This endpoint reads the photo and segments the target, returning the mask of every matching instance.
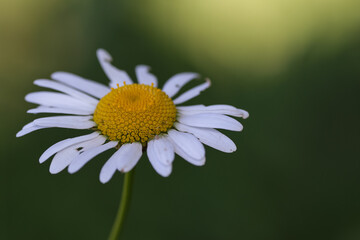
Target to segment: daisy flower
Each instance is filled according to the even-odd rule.
[[[209,80],[179,95],[179,89],[192,80],[199,78],[199,74],[187,72],[176,74],[167,81],[162,89],[158,88],[157,78],[149,72],[150,68],[144,65],[138,65],[135,70],[138,83],[134,83],[126,72],[115,67],[111,64],[112,58],[110,54],[101,48],[97,52],[97,57],[103,70],[110,80],[109,87],[73,74],[64,72],[56,72],[51,75],[52,80],[40,79],[34,81],[34,85],[58,91],[44,91],[34,92],[26,95],[25,100],[31,103],[38,104],[38,107],[28,110],[28,113],[52,113],[61,114],[60,116],[42,117],[27,124],[15,135],[19,137],[39,129],[52,128],[89,129],[92,133],[63,140],[54,144],[43,153],[39,160],[41,164],[54,155],[50,167],[50,173],[56,174],[68,167],[69,173],[74,173],[81,169],[84,165],[100,153],[112,149],[116,150],[103,166],[100,173],[100,181],[104,183],[108,182],[117,170],[121,172],[128,172],[134,168],[144,152],[146,152],[150,163],[158,174],[165,177],[169,176],[172,170],[172,164],[176,153],[191,164],[198,166],[205,165],[205,150],[203,144],[224,152],[234,152],[236,147],[233,141],[216,129],[222,129],[234,131],[241,131],[243,127],[238,121],[228,116],[247,118],[249,114],[245,111],[228,105],[217,105],[207,106],[201,105],[183,106],[179,105],[197,96],[211,85]]]

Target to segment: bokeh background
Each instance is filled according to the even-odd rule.
[[[138,1],[2,0],[0,4],[0,102],[1,110],[0,239],[106,239],[116,212],[121,192],[123,176],[118,173],[108,184],[102,185],[98,179],[99,171],[110,153],[100,155],[78,173],[71,175],[66,171],[52,176],[48,170],[50,161],[40,165],[37,159],[45,149],[57,141],[84,133],[84,131],[50,129],[38,131],[19,139],[15,138],[16,132],[37,116],[26,114],[26,110],[35,106],[24,101],[24,97],[28,92],[41,90],[32,84],[35,79],[49,77],[52,72],[62,70],[78,74],[105,84],[108,82],[96,59],[95,52],[97,48],[106,48],[113,56],[115,65],[125,70],[133,77],[136,64],[149,64],[162,85],[173,74],[184,71],[194,71],[212,79],[212,87],[188,104],[230,104],[250,111],[250,118],[242,121],[244,128],[242,133],[225,132],[237,143],[238,151],[232,154],[222,153],[207,147],[207,164],[203,167],[194,167],[177,156],[172,175],[166,179],[156,174],[145,156],[136,167],[133,200],[123,235],[124,239],[302,239],[353,240],[360,239],[360,100],[360,1],[356,0],[225,0],[221,1],[209,0]]]

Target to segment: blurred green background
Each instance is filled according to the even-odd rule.
[[[53,71],[64,70],[107,84],[107,80],[96,59],[95,52],[97,48],[106,48],[113,56],[115,65],[125,70],[133,77],[136,64],[149,64],[162,86],[172,74],[185,71],[194,71],[212,79],[212,87],[188,104],[230,104],[250,111],[250,118],[242,121],[244,128],[242,133],[225,132],[238,145],[238,151],[232,154],[225,154],[207,147],[207,164],[203,167],[194,167],[177,156],[172,175],[167,179],[156,174],[146,157],[142,158],[136,169],[133,198],[124,233],[124,239],[323,239],[351,240],[360,239],[360,126],[360,17],[358,0],[287,0],[161,1],[137,1],[3,0],[0,4],[0,80],[1,127],[0,222],[0,239],[106,239],[116,212],[121,192],[123,176],[118,173],[108,184],[102,185],[98,180],[99,170],[111,153],[101,155],[87,165],[78,173],[71,175],[65,171],[57,175],[51,175],[48,170],[50,161],[40,165],[38,159],[42,152],[55,142],[85,133],[81,131],[51,129],[38,131],[18,139],[14,135],[25,124],[38,117],[24,112],[35,105],[24,102],[24,97],[28,92],[41,90],[32,84],[35,79],[49,77]]]

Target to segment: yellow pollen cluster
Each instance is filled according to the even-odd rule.
[[[122,144],[136,142],[146,143],[160,133],[167,132],[174,124],[176,117],[176,107],[170,98],[162,91],[155,87],[142,84],[133,84],[115,88],[99,101],[94,114],[94,120],[99,130],[112,141],[120,141]]]

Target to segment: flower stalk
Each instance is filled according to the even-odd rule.
[[[131,195],[133,181],[134,169],[132,171],[125,173],[121,198],[120,203],[117,214],[110,233],[108,240],[118,240],[123,228],[125,218],[129,208]]]

